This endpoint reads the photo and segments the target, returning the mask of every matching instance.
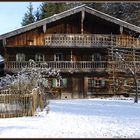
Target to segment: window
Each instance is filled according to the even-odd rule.
[[[63,61],[63,54],[62,53],[58,53],[54,55],[54,61]]]
[[[61,85],[61,80],[60,79],[56,79],[56,87],[60,87]]]
[[[59,79],[53,79],[52,82],[52,87],[61,87],[61,80]]]
[[[105,88],[105,80],[101,80],[89,79],[88,82],[88,93],[89,95],[100,91],[103,89],[101,88]]]
[[[19,54],[16,54],[16,61],[23,62],[21,61],[25,61],[25,54],[21,53],[17,53]]]
[[[100,87],[101,85],[101,80],[94,80],[94,87]]]
[[[104,87],[105,85],[105,81],[103,80],[99,80],[89,79],[88,82],[88,86],[91,87]]]
[[[67,78],[63,78],[62,81],[62,86],[65,88],[67,88],[67,81],[68,83]]]
[[[44,54],[43,54],[39,53],[41,54],[36,54],[35,57],[35,61],[40,61],[38,62],[43,61],[44,61]]]
[[[91,54],[91,61],[101,61],[101,55],[98,53],[94,53],[96,54]]]
[[[52,82],[52,87],[61,87],[66,88],[67,86],[67,79],[65,78],[61,79],[63,80],[57,79],[53,79]]]

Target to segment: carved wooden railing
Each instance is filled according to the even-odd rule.
[[[131,44],[138,45],[136,46],[140,45],[140,41],[137,39],[133,37],[126,37],[118,35],[110,35],[88,34],[80,35],[82,34],[48,34],[45,39],[45,44],[46,46],[50,46],[69,47],[107,47],[111,46],[120,47],[129,47],[133,45]]]
[[[15,72],[22,70],[24,68],[40,67],[45,68],[53,68],[62,71],[94,71],[94,70],[99,71],[110,69],[114,69],[118,70],[125,71],[128,69],[128,65],[133,71],[133,61],[126,61],[127,65],[119,61],[108,61],[110,62],[104,61],[72,61],[51,61],[43,63],[42,62],[41,66],[39,62],[37,66],[35,66],[31,65],[28,61],[21,62],[13,61],[7,61],[9,62],[5,62],[5,70],[8,71],[17,71]],[[136,65],[136,68],[139,72],[140,70],[140,61],[135,61]]]
[[[70,70],[92,70],[96,69],[101,70],[107,68],[107,62],[105,61],[93,61],[95,62],[89,61],[74,61],[76,62],[72,61],[48,61],[50,62],[43,63],[40,65],[39,65],[35,67],[39,67],[41,66],[43,68],[51,68],[69,71]],[[30,64],[31,63],[25,61],[25,62],[9,61],[7,62],[5,62],[5,70],[12,71],[18,71],[26,67],[26,68],[30,68],[34,66]]]

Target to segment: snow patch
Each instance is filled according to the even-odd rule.
[[[3,138],[140,138],[140,104],[133,103],[133,100],[126,100],[112,99],[106,98],[108,99],[83,99],[77,100],[79,99],[71,100],[51,100],[49,106],[49,113],[47,114],[45,109],[41,112],[39,111],[37,116],[29,117],[14,118],[10,118],[0,119],[0,137]]]

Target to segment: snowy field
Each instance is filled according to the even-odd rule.
[[[46,115],[45,111],[40,113],[38,116],[31,117],[11,118],[4,119],[0,119],[0,138],[140,138],[140,103],[137,104],[133,103],[133,100],[103,99],[84,99],[80,100],[50,100],[50,112]]]

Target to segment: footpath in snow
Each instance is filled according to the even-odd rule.
[[[71,100],[51,100],[49,105],[50,107],[50,111],[47,115],[45,111],[40,112],[38,116],[28,117],[12,118],[0,119],[0,138],[140,138],[140,103],[137,104],[132,101],[134,100],[123,100],[113,99],[93,99]]]

